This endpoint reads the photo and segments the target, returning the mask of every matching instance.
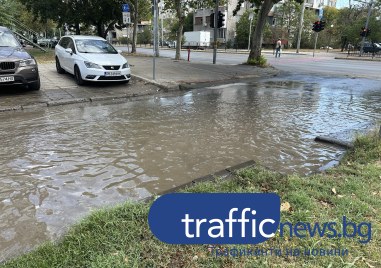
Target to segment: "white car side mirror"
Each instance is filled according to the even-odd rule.
[[[122,50],[117,50],[117,51],[120,55],[122,52]]]
[[[72,55],[73,53],[72,49],[70,48],[66,48],[65,51],[66,52]]]

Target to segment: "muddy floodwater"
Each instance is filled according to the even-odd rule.
[[[287,173],[297,172],[307,174],[315,171],[344,152],[342,148],[315,142],[314,138],[319,135],[327,135],[348,139],[354,129],[364,129],[374,122],[381,119],[381,87],[379,83],[360,79],[315,78],[294,76],[265,80],[251,84],[234,84],[205,89],[199,89],[174,95],[162,95],[131,102],[73,106],[51,107],[43,109],[0,114],[0,132],[1,140],[0,165],[0,261],[30,249],[44,241],[58,237],[73,223],[93,209],[129,200],[136,200],[248,160],[254,160],[270,168]]]

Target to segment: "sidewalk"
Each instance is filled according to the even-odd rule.
[[[129,84],[111,83],[90,83],[85,86],[77,86],[72,76],[68,74],[61,75],[56,72],[54,63],[39,64],[39,69],[41,80],[41,87],[40,91],[31,91],[15,88],[5,89],[1,89],[0,94],[0,112],[26,109],[77,103],[93,102],[98,101],[127,100],[133,97],[151,95],[164,91],[186,89],[188,84],[197,83],[204,83],[204,85],[209,85],[206,83],[231,83],[239,79],[246,79],[263,77],[276,75],[279,71],[273,68],[262,68],[244,65],[220,65],[192,63],[181,60],[177,61],[167,58],[156,58],[156,78],[153,82],[153,58],[141,56],[129,56],[128,59],[131,66],[132,78]]]
[[[128,57],[129,62],[132,66],[133,75],[139,78],[155,83],[168,90],[177,90],[178,88],[188,84],[201,83],[207,84],[212,82],[221,83],[226,82],[230,83],[235,80],[244,79],[256,78],[277,75],[279,71],[271,67],[267,68],[263,68],[246,65],[232,65],[197,63],[189,62],[182,60],[177,60],[161,57],[155,59],[156,64],[155,81],[153,81],[153,57]]]

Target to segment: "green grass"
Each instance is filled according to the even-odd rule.
[[[45,63],[54,62],[54,58],[55,54],[54,53],[54,49],[49,48],[45,48],[46,50],[46,52],[36,48],[27,48],[29,49],[25,49],[33,56],[34,56],[38,63]]]
[[[311,222],[341,221],[344,214],[353,222],[367,221],[372,223],[372,241],[367,244],[361,244],[355,239],[306,238],[302,239],[281,237],[277,236],[260,245],[217,246],[221,249],[267,249],[274,248],[283,250],[290,249],[311,249],[315,248],[332,249],[348,249],[349,255],[345,256],[283,256],[235,257],[216,257],[207,245],[177,246],[169,245],[159,242],[150,232],[147,221],[147,217],[150,204],[136,203],[127,203],[116,207],[95,212],[75,226],[56,244],[48,243],[31,253],[19,257],[6,263],[4,267],[155,267],[381,267],[381,241],[380,237],[381,203],[381,141],[376,134],[358,138],[353,149],[349,151],[339,166],[323,173],[307,177],[295,175],[285,176],[261,167],[257,167],[240,171],[233,180],[216,179],[212,182],[201,183],[185,190],[189,192],[274,192],[280,195],[282,202],[288,202],[291,206],[290,210],[283,211],[281,221],[294,223],[300,221]]]
[[[267,61],[267,60],[262,54],[259,58],[253,59],[248,59],[246,64],[251,65],[262,67],[266,67],[268,66]]]

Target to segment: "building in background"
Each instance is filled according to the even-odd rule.
[[[234,42],[236,30],[236,24],[244,12],[251,7],[251,3],[247,1],[243,2],[239,12],[233,17],[233,12],[237,5],[238,0],[230,0],[226,6],[220,6],[218,10],[225,14],[225,26],[218,29],[218,40],[220,44],[224,44],[229,41]],[[201,8],[201,5],[200,8],[195,10],[194,12],[193,31],[209,31],[211,38],[211,44],[214,40],[214,29],[210,27],[211,19],[211,14],[214,13],[214,8]]]

